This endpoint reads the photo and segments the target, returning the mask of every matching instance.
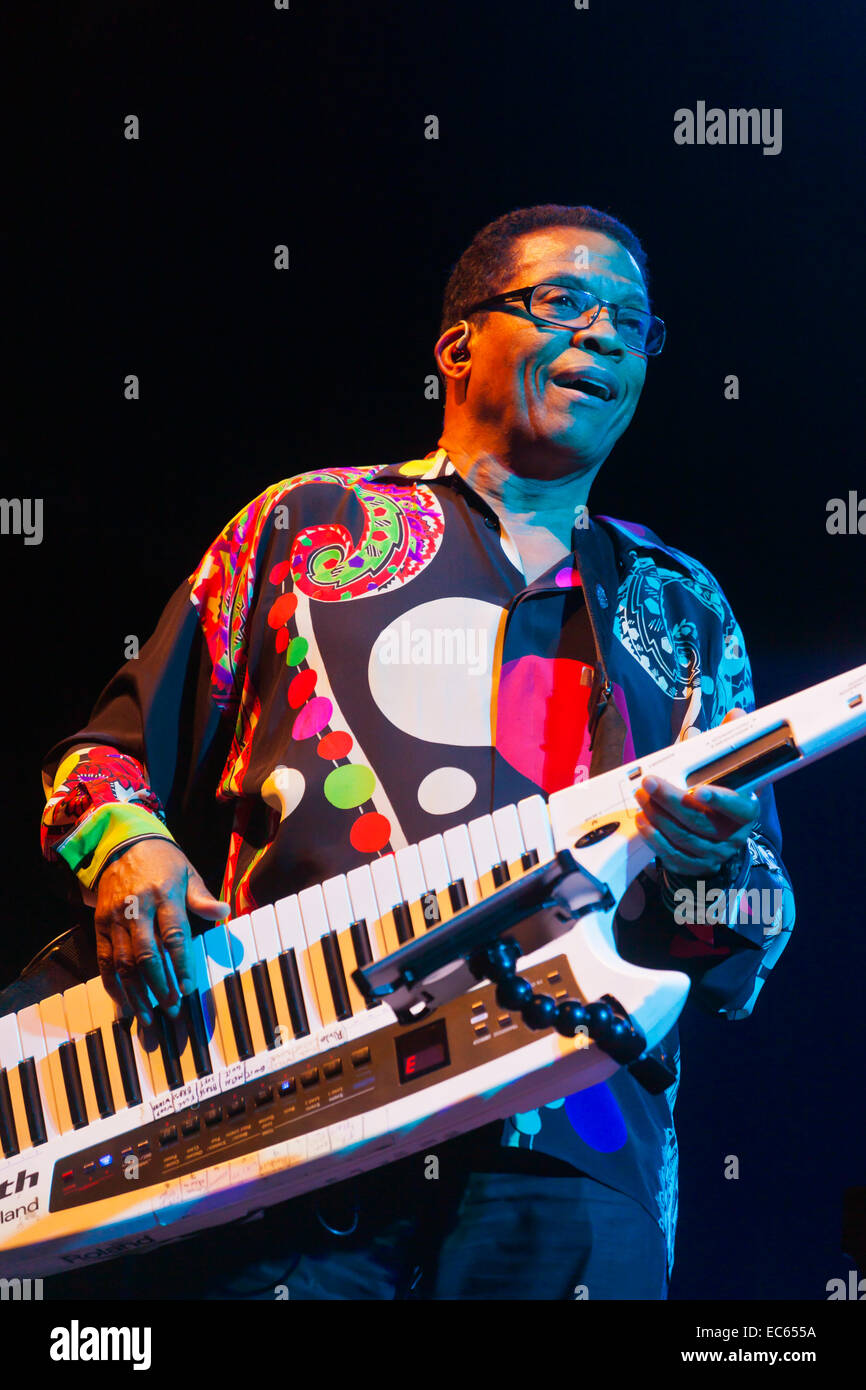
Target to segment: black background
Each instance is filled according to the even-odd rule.
[[[11,138],[22,193],[11,200],[17,313],[3,495],[44,498],[43,544],[0,536],[6,602],[2,691],[6,813],[2,982],[74,918],[39,858],[40,755],[82,724],[132,634],[146,638],[168,597],[228,518],[269,483],[309,468],[415,458],[437,445],[442,402],[424,400],[446,276],[473,233],[499,213],[540,202],[587,203],[618,215],[639,233],[649,254],[652,300],[670,332],[663,356],[651,362],[638,414],[592,488],[591,510],[645,523],[710,566],[745,629],[760,705],[864,661],[864,535],[827,535],[827,501],[866,486],[862,452],[864,15],[854,2],[631,3],[595,0],[578,12],[570,0],[360,4],[294,0],[286,13],[267,4],[89,3],[65,7],[41,33],[20,31],[20,105]],[[725,1025],[687,1010],[683,1020],[683,1077],[677,1109],[682,1162],[675,1298],[826,1299],[826,1282],[849,1271],[840,1238],[842,1189],[863,1182],[863,790],[866,748],[860,743],[776,787],[785,847],[799,907],[794,937],[747,1022]],[[707,106],[783,108],[783,149],[676,146],[674,110]],[[123,400],[125,374],[141,376],[141,401]],[[290,270],[273,269],[273,247],[290,246]],[[122,138],[128,113],[141,120],[139,141]],[[739,376],[740,400],[723,398],[727,374]],[[726,1155],[739,1156],[740,1179],[723,1178]],[[439,117],[439,140],[423,138],[428,115]]]

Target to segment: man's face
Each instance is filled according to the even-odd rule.
[[[488,439],[492,453],[504,452],[516,471],[552,475],[599,467],[632,419],[646,375],[646,357],[623,343],[605,307],[590,327],[565,328],[531,319],[519,302],[494,309],[471,337],[471,364],[464,405],[469,407],[475,436],[480,440]],[[584,288],[613,303],[649,309],[648,299],[639,268],[627,250],[611,238],[589,229],[561,227],[526,234],[513,244],[513,266],[501,291],[549,282]],[[592,367],[614,393],[608,400],[562,384],[571,372]]]

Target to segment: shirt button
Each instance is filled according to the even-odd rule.
[[[499,531],[499,523],[497,518],[493,516],[484,516],[484,524],[490,529]]]

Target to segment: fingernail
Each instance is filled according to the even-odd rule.
[[[644,789],[651,794],[657,790],[659,785],[658,779],[652,776],[644,777],[643,785]]]
[[[713,792],[708,788],[703,788],[694,793],[697,800],[705,802],[711,801],[713,797]]]

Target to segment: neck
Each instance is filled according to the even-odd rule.
[[[572,529],[579,509],[586,506],[590,487],[594,474],[581,470],[555,478],[545,479],[513,473],[497,456],[485,451],[471,453],[459,447],[451,448],[443,437],[439,444],[446,449],[455,468],[465,480],[505,522],[509,530],[535,527],[549,533],[570,549]]]

